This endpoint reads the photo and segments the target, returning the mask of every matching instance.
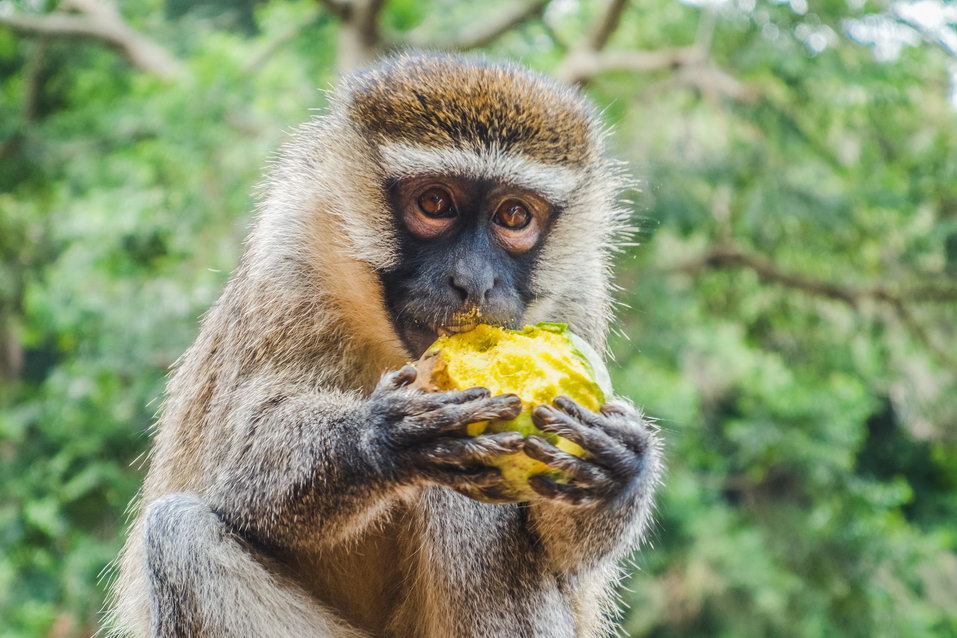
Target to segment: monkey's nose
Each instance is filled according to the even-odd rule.
[[[495,285],[495,277],[489,269],[456,268],[449,281],[450,285],[462,302],[476,306],[480,306],[485,303],[488,294]]]

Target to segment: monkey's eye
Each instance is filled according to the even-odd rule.
[[[450,218],[455,216],[456,212],[454,207],[452,198],[448,191],[437,187],[431,187],[418,196],[417,203],[419,208],[424,215],[433,218]]]
[[[520,230],[526,227],[532,220],[532,215],[523,203],[513,198],[502,203],[496,211],[493,220],[496,224],[511,230]]]

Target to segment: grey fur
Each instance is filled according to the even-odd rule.
[[[392,214],[384,198],[380,143],[361,133],[367,123],[350,121],[350,97],[359,83],[346,79],[329,113],[302,126],[269,173],[260,210],[241,264],[205,320],[197,340],[177,363],[158,423],[150,468],[123,553],[105,627],[116,636],[542,636],[596,636],[608,634],[618,562],[636,546],[648,524],[660,468],[660,446],[653,427],[628,403],[620,400],[597,416],[567,406],[538,415],[539,424],[580,438],[592,454],[586,461],[561,457],[546,445],[507,435],[460,438],[466,423],[515,413],[514,401],[476,393],[425,395],[406,387],[414,373],[400,369],[408,359],[386,313],[377,272],[396,260]],[[611,305],[609,259],[625,220],[615,201],[621,183],[615,163],[603,157],[601,128],[590,118],[579,127],[591,136],[573,168],[577,183],[550,233],[533,278],[534,299],[525,320],[566,322],[600,351],[604,346]],[[567,465],[581,482],[575,489],[540,484],[541,499],[493,506],[462,494],[495,498],[497,475],[480,464],[489,455],[524,447],[528,451]],[[528,121],[548,117],[555,100],[591,114],[581,97],[515,67],[493,67],[493,78],[506,78]],[[427,74],[431,63],[468,78],[478,69],[474,62],[445,58],[399,58],[386,64]],[[483,175],[507,163],[513,151],[479,146],[466,149]],[[464,96],[452,118],[479,117]]]

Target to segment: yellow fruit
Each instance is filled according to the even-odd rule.
[[[493,395],[515,393],[523,402],[523,410],[516,419],[476,423],[469,427],[472,436],[485,432],[517,431],[524,435],[538,434],[568,453],[580,456],[584,453],[578,445],[554,434],[542,432],[532,423],[531,412],[536,405],[551,403],[556,396],[567,396],[588,410],[598,410],[610,392],[608,376],[600,358],[588,344],[570,332],[564,324],[542,323],[520,330],[510,330],[482,324],[467,332],[439,338],[415,365],[420,373],[415,385],[428,391],[446,391],[482,387],[489,389]],[[529,476],[545,473],[559,481],[563,480],[561,473],[521,453],[494,458],[490,463],[500,468],[514,498],[529,498],[535,495],[528,485]]]

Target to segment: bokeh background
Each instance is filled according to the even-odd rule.
[[[957,7],[946,1],[800,0],[781,1],[383,0],[0,0],[0,637],[87,636],[95,629],[106,585],[101,575],[120,547],[125,508],[144,475],[141,461],[167,369],[194,338],[198,321],[237,262],[261,168],[292,127],[322,105],[335,76],[385,52],[412,47],[474,51],[519,61],[585,88],[613,124],[612,146],[631,166],[639,186],[630,193],[638,235],[617,260],[622,304],[612,345],[616,386],[659,419],[667,440],[669,470],[651,546],[637,553],[622,592],[625,634],[636,636],[957,636]]]

